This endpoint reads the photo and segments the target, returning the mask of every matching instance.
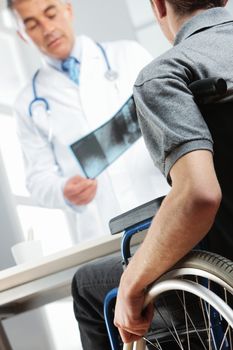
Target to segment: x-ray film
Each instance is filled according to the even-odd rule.
[[[141,137],[141,131],[139,127],[136,111],[136,107],[132,96],[111,119],[107,122],[89,134],[74,143],[70,146],[74,154],[81,166],[85,174],[89,178],[95,178],[119,157]]]

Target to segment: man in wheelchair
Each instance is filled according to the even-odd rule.
[[[228,95],[216,95],[210,105],[209,90],[201,101],[194,97],[189,85],[198,80],[213,77],[222,77],[227,83],[227,89],[230,93],[233,85],[233,19],[224,7],[227,0],[151,0],[153,11],[164,34],[174,47],[148,65],[139,75],[135,84],[134,95],[140,124],[144,138],[153,161],[161,170],[172,187],[155,216],[143,242],[132,258],[126,269],[122,275],[121,257],[114,256],[91,263],[79,269],[73,280],[72,288],[75,315],[78,321],[84,350],[106,350],[110,348],[103,315],[103,301],[107,292],[113,288],[119,286],[115,312],[115,324],[118,328],[123,342],[128,343],[141,338],[149,328],[153,316],[151,304],[143,311],[146,290],[151,283],[156,280],[205,238],[208,250],[233,260],[233,187],[232,183],[233,145],[233,105]],[[197,97],[199,91],[194,91]]]

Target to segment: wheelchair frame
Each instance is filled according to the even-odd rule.
[[[228,323],[233,330],[233,313],[231,307],[226,304],[223,300],[203,285],[197,284],[193,282],[185,280],[180,280],[179,277],[186,275],[195,275],[218,283],[233,295],[233,262],[232,264],[232,274],[231,285],[214,274],[207,271],[192,267],[184,268],[180,268],[178,263],[177,268],[169,271],[165,274],[153,284],[148,293],[145,303],[145,307],[153,300],[162,293],[172,290],[186,291],[201,298],[217,310],[217,311]],[[121,350],[118,331],[113,322],[113,315],[112,310],[114,306],[118,289],[114,287],[106,296],[104,303],[104,316],[108,334],[112,350]],[[130,257],[131,257],[130,248],[130,241],[134,234],[141,232],[149,228],[152,218],[146,218],[143,222],[135,224],[135,226],[127,228],[124,232],[121,247],[123,265],[127,265]],[[145,342],[142,338],[139,342],[124,345],[124,350],[145,350]],[[221,335],[213,334],[215,343],[219,343]],[[218,257],[218,255],[209,253],[202,250],[199,251],[202,253],[208,254],[210,258],[214,256]],[[158,198],[156,205],[162,202],[163,198]],[[229,350],[229,348],[222,346],[222,349]],[[216,323],[212,316],[211,323],[215,322]],[[137,211],[143,207],[137,207]],[[219,330],[214,329],[217,334]],[[118,217],[113,220],[118,220]],[[231,344],[231,350],[233,349]]]

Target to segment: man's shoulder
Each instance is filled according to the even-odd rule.
[[[104,48],[119,51],[119,50],[123,51],[127,51],[132,52],[133,49],[134,53],[136,51],[145,50],[137,41],[133,40],[129,40],[123,39],[125,40],[121,40],[109,41],[101,43],[101,44]]]
[[[153,57],[151,55],[139,42],[132,40],[118,40],[111,42],[107,43],[103,43],[103,46],[107,52],[108,55],[113,61],[116,60],[126,66],[137,67],[137,75],[141,69],[152,60]],[[135,75],[134,82],[136,78]]]
[[[48,76],[49,73],[56,70],[46,64],[45,64],[40,67],[34,72],[32,74],[25,83],[21,89],[18,95],[19,96],[24,96],[28,94],[29,92],[33,90],[33,80],[36,77],[37,80],[41,80],[39,79],[44,76]]]
[[[96,41],[89,37],[85,35],[80,35],[75,39],[80,41],[81,45],[86,47],[95,46],[95,47],[99,44],[105,49],[117,49],[115,50],[124,49],[129,49],[143,47],[135,40],[130,40],[126,39],[120,40],[102,41],[100,42]]]
[[[23,86],[19,92],[18,93],[15,100],[14,105],[15,109],[19,109],[20,108],[26,104],[28,103],[29,104],[32,98],[32,92],[33,94],[32,88],[32,84],[30,80],[28,80]]]
[[[33,79],[39,70],[40,74],[40,76],[42,75],[46,75],[48,74],[47,67],[41,67],[41,68],[33,73],[31,77],[27,80],[18,93],[15,100],[14,104],[15,110],[25,108],[26,105],[27,107],[34,98],[33,87]]]
[[[135,86],[141,86],[146,82],[150,80],[157,79],[167,79],[165,78],[174,73],[179,75],[179,71],[182,71],[187,60],[187,58],[185,54],[185,50],[180,45],[171,48],[161,55],[153,59],[148,65],[143,68],[138,77],[135,83]],[[184,65],[181,65],[183,61]]]
[[[134,61],[141,60],[147,62],[151,61],[152,57],[144,47],[140,45],[140,43],[134,40],[126,40],[128,39],[105,41],[97,42],[90,38],[84,35],[81,35],[76,39],[80,41],[80,45],[82,46],[82,50],[88,55],[93,54],[100,54],[100,49],[99,44],[103,48],[106,53],[108,58],[114,62],[118,61],[120,62],[121,60],[127,62],[131,61],[133,63]]]

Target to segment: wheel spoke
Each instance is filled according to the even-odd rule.
[[[190,339],[189,334],[190,336],[189,331],[188,320],[187,311],[186,302],[185,293],[183,290],[182,294],[183,300],[184,313],[185,317],[185,322],[186,330],[187,340],[188,350],[190,350]]]
[[[153,297],[156,301],[158,297],[161,304],[157,303],[155,310],[155,323],[157,328],[154,336],[150,334],[150,339],[144,338],[148,345],[158,350],[168,349],[193,350],[233,350],[232,337],[232,328],[233,320],[231,310],[228,305],[228,301],[232,302],[233,292],[233,263],[228,260],[211,253],[205,252],[190,252],[190,261],[184,259],[179,265],[160,279],[152,288],[148,300]],[[177,298],[175,304],[173,297],[167,296],[167,291],[174,292]]]
[[[192,319],[192,318],[188,312],[187,313],[187,317],[188,317],[191,324],[192,324],[193,328],[194,331],[202,344],[204,349],[207,350],[207,349],[200,335],[198,330],[195,325]],[[178,294],[178,298],[180,299],[180,302],[182,302],[179,296]],[[206,329],[208,329],[207,327]]]

